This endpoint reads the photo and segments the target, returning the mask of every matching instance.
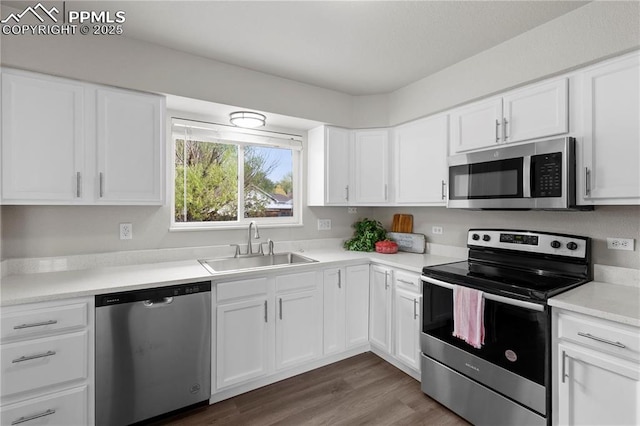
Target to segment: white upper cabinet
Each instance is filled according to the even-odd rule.
[[[353,144],[352,151],[354,160],[352,173],[354,185],[353,204],[358,205],[380,205],[388,203],[389,199],[389,133],[387,129],[373,129],[371,130],[354,130],[353,135]]]
[[[351,130],[326,126],[322,126],[309,131],[308,140],[308,185],[307,204],[311,206],[334,205],[345,205],[349,204],[350,166],[350,144]]]
[[[500,129],[502,118],[502,98],[493,98],[488,100],[471,104],[460,108],[451,112],[451,131],[450,154],[452,154],[493,146],[501,141]]]
[[[100,202],[135,201],[141,203],[157,204],[162,202],[162,150],[159,141],[163,140],[164,107],[158,96],[138,93],[115,89],[99,88],[97,92],[97,138],[98,196]]]
[[[568,79],[562,79],[530,86],[507,93],[503,98],[502,142],[516,142],[560,134],[568,133]]]
[[[582,186],[579,194],[584,204],[640,204],[640,118],[640,54],[635,53],[588,68],[583,72],[583,116],[584,132],[582,157],[583,167],[580,171],[585,182]]]
[[[326,126],[322,126],[308,131],[308,187],[307,204],[311,206],[380,205],[389,203],[389,131],[385,129],[359,130],[350,130]]]
[[[3,70],[2,75],[2,195],[5,203],[72,203],[83,199],[85,192],[82,186],[86,182],[84,170],[84,86],[77,83],[42,75],[22,73]]]
[[[451,131],[450,154],[462,153],[468,151],[492,147],[497,144],[518,142],[528,140],[543,138],[568,132],[568,80],[563,78],[508,92],[501,96],[463,106],[451,112]]]
[[[444,114],[407,123],[395,128],[393,141],[394,147],[394,181],[395,203],[399,205],[446,205],[446,197],[447,165],[446,161],[449,130],[448,115]]]
[[[8,204],[163,204],[164,171],[163,155],[164,139],[164,97],[104,87],[22,71],[2,69],[2,203]]]

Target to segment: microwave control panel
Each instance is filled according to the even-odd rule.
[[[531,157],[531,195],[533,198],[554,197],[562,197],[562,152],[551,153],[536,155]]]

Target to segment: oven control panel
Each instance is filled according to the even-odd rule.
[[[470,247],[474,246],[479,247],[496,248],[533,253],[548,254],[572,257],[577,258],[585,258],[587,251],[587,244],[588,238],[579,236],[571,236],[562,234],[522,231],[503,230],[471,229],[468,233],[467,245]]]

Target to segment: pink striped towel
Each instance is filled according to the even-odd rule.
[[[453,336],[461,339],[472,346],[479,349],[484,343],[484,300],[482,291],[477,290],[462,286],[454,286],[453,291],[453,305],[454,327]]]

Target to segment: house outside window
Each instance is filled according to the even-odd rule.
[[[288,226],[301,224],[301,189],[300,168],[302,147],[301,136],[246,129],[209,123],[196,122],[174,118],[172,125],[174,163],[172,229],[212,229],[244,226],[253,220],[262,225]]]

